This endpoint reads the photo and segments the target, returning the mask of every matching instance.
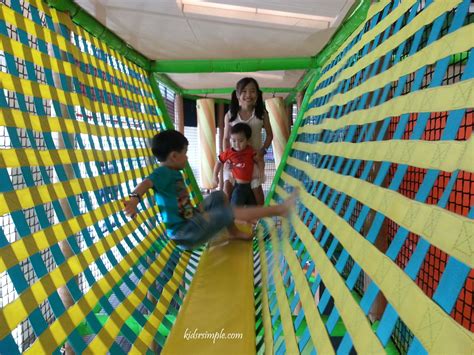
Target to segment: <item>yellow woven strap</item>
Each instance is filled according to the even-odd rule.
[[[305,246],[313,261],[316,269],[321,276],[325,286],[329,291],[333,299],[336,307],[346,327],[350,334],[355,348],[358,353],[383,353],[384,349],[380,342],[373,332],[369,321],[351,294],[350,290],[346,286],[344,281],[338,273],[334,266],[327,257],[324,251],[304,224],[300,220],[297,216],[292,215],[291,222],[297,234]],[[283,198],[287,193],[278,186],[277,191]],[[304,196],[300,200],[305,201]]]
[[[174,270],[172,276],[163,289],[155,308],[149,317],[143,328],[142,328],[130,350],[131,354],[136,353],[145,354],[152,346],[153,340],[163,320],[171,301],[183,278],[184,273],[190,257],[190,253],[183,253],[178,264]]]
[[[67,282],[82,272],[101,255],[108,251],[122,241],[124,237],[132,233],[145,218],[146,213],[142,213],[138,217],[119,228],[80,253],[69,258],[62,264],[53,270],[47,275],[37,281],[19,295],[19,297],[0,310],[0,317],[4,318],[7,323],[7,327],[0,327],[0,338],[6,337],[7,332],[11,331],[37,307],[37,305],[42,303],[53,293],[62,286],[66,285]],[[121,277],[116,280],[120,280]]]
[[[100,102],[91,100],[83,95],[73,92],[68,92],[51,86],[46,84],[41,84],[33,82],[27,79],[22,79],[6,73],[0,72],[0,81],[4,89],[23,94],[28,96],[39,97],[43,99],[51,99],[65,105],[69,105],[80,106],[87,109],[92,112],[110,115],[116,115],[124,117],[128,117],[141,116],[141,120],[153,123],[157,121],[157,116],[151,115],[146,115],[121,106],[107,105]]]
[[[127,320],[147,296],[147,292],[159,276],[167,262],[170,254],[161,252],[155,262],[151,265],[137,284],[135,288],[120,305],[117,306],[111,314],[101,330],[87,346],[84,352],[99,353],[107,353],[111,347],[114,341],[119,334],[120,330]],[[179,262],[173,273],[172,278],[167,282],[161,295],[157,302],[157,306],[154,313],[154,318],[161,322],[173,296],[178,287],[186,266],[191,254],[187,253],[181,255]],[[148,326],[146,331],[143,333],[144,339],[139,339],[134,343],[140,347],[140,353],[146,353],[158,328],[155,328],[155,333],[151,334]],[[169,253],[173,250],[169,249]]]
[[[94,56],[82,51],[63,36],[45,27],[39,25],[6,6],[0,7],[1,16],[8,23],[28,33],[32,36],[55,45],[61,50],[71,54],[77,59],[84,63],[92,64],[96,68],[109,73],[125,82],[138,87],[142,85],[133,75],[127,75],[105,61],[98,59]],[[39,6],[41,3],[36,1],[36,6],[52,18],[55,23],[66,25],[69,31],[78,35],[102,50],[108,54],[115,53],[114,58],[120,58],[125,62],[127,66],[132,67],[143,75],[146,75],[143,69],[137,67],[137,66],[103,44],[96,38],[80,27],[72,23],[70,16],[66,13],[62,13],[48,7]],[[75,76],[81,78],[79,67]]]
[[[474,230],[474,221],[470,219],[448,211],[435,205],[429,205],[410,199],[395,191],[381,187],[353,177],[340,175],[326,169],[317,169],[306,163],[290,158],[287,163],[304,171],[312,178],[323,183],[336,190],[344,193],[356,199],[370,208],[383,214],[401,226],[419,235],[433,245],[458,259],[471,267],[474,266],[474,235],[470,232]],[[290,178],[286,173],[285,177]]]
[[[85,191],[94,191],[100,189],[118,185],[125,181],[135,179],[139,176],[146,176],[152,172],[152,166],[147,166],[144,168],[129,170],[114,174],[108,174],[104,176],[98,176],[90,178],[74,179],[68,181],[60,182],[44,185],[34,186],[7,192],[0,196],[0,215],[19,210],[24,210],[41,204],[45,204],[60,199],[80,194]]]
[[[344,93],[337,94],[331,98],[330,105],[343,105],[350,101],[367,93],[383,87],[391,83],[395,78],[399,78],[414,72],[421,68],[435,63],[439,60],[452,55],[468,51],[473,47],[474,41],[472,34],[474,30],[474,23],[451,33],[432,43],[418,52],[404,60],[397,63],[389,69],[377,75],[373,76],[351,90]],[[386,54],[388,50],[396,48],[392,41],[390,40],[385,42],[367,56],[363,57],[357,64],[349,69],[349,73],[345,73],[349,78],[356,74],[358,70],[368,66],[367,62],[371,59],[374,61]],[[335,85],[348,78],[339,77],[337,81],[324,89],[328,93],[335,89]],[[324,96],[322,92],[317,92],[318,97]],[[386,48],[389,44],[391,48]],[[415,22],[420,19],[416,18]]]
[[[323,88],[314,93],[310,100],[320,97],[323,97],[334,90],[340,82],[353,76],[362,69],[367,67],[378,59],[390,52],[416,33],[421,28],[431,23],[442,14],[456,7],[463,0],[439,0],[434,2],[420,13],[409,23],[391,37],[365,56],[359,59],[354,66],[349,66],[338,74],[338,80]],[[416,54],[405,61],[397,63],[395,67],[399,68],[394,71],[393,68],[381,74],[372,77],[369,81],[378,81],[378,77],[399,78],[393,73],[404,68],[409,68],[410,66],[421,67],[418,62],[422,61],[426,63],[431,63],[429,58],[435,58],[443,53],[449,51],[452,43],[447,41],[445,37],[459,39],[459,34],[455,35],[456,32],[440,39]],[[381,26],[383,21],[393,23],[404,13],[413,6],[416,1],[404,1],[372,30],[377,34],[381,33],[387,26]],[[363,47],[358,42],[344,57],[349,58]],[[321,77],[320,81],[325,80],[337,72],[334,67],[328,73]],[[376,37],[372,34],[369,38],[365,33],[363,44],[369,43]],[[363,86],[364,84],[356,86],[356,91],[364,93],[370,91],[359,91],[359,87]],[[420,55],[420,53],[432,52],[425,57]],[[338,69],[345,62],[341,60],[337,65]],[[469,39],[465,37],[460,37],[464,40]],[[463,44],[457,43],[455,47]],[[437,44],[442,42],[444,46]]]
[[[103,278],[96,282],[86,294],[50,325],[48,329],[38,337],[26,353],[30,354],[45,353],[51,353],[62,343],[66,340],[68,335],[79,325],[94,308],[98,303],[100,299],[110,292],[115,285],[130,271],[131,267],[137,263],[138,259],[144,255],[151,247],[153,240],[157,237],[156,230],[148,235],[108,273]],[[160,254],[166,261],[171,254],[173,249],[172,244],[168,244]],[[134,229],[127,232],[131,233]]]
[[[80,82],[85,83],[92,83],[94,87],[100,90],[104,90],[109,93],[113,93],[119,96],[125,96],[130,98],[137,95],[126,88],[116,86],[117,85],[106,80],[97,80],[97,78],[90,74],[83,73],[82,71],[78,71],[74,65],[68,62],[59,60],[36,49],[27,46],[11,38],[0,35],[0,50],[10,53],[14,53],[15,57],[34,63],[46,69],[50,69],[57,73],[61,73],[71,77],[77,76]],[[153,98],[142,96],[141,101],[152,106],[156,104]]]
[[[272,248],[273,264],[273,277],[275,284],[275,289],[281,320],[281,324],[283,331],[286,351],[290,354],[296,354],[299,352],[293,322],[292,316],[287,295],[286,294],[286,290],[280,270],[281,245],[279,243],[275,225],[273,220],[269,219],[264,220],[269,225]],[[288,238],[288,235],[284,235],[283,238]]]
[[[470,79],[453,84],[412,92],[406,95],[396,97],[391,100],[372,108],[355,111],[345,115],[337,119],[331,118],[327,118],[317,125],[308,125],[302,126],[297,133],[318,133],[324,130],[329,130],[333,131],[351,125],[361,125],[381,121],[388,117],[393,117],[408,113],[425,112],[442,112],[468,108],[474,106],[474,90],[471,89],[474,84],[474,79]]]
[[[67,164],[87,162],[108,162],[114,160],[118,157],[122,159],[128,159],[146,157],[152,156],[151,150],[142,148],[133,150],[127,149],[103,151],[92,149],[85,150],[69,149],[45,150],[40,151],[30,148],[14,148],[10,149],[2,149],[0,152],[0,168],[12,168],[26,166],[53,166],[56,164]]]
[[[459,169],[468,172],[474,172],[474,138],[471,137],[466,141],[435,141],[413,140],[400,140],[378,141],[355,143],[338,142],[334,143],[308,143],[298,142],[293,145],[294,149],[312,153],[342,157],[352,159],[357,159],[369,161],[385,161],[398,164],[403,164],[415,167],[427,169],[434,169],[442,171],[451,172]]]
[[[399,4],[396,9],[392,11],[384,18],[376,26],[364,33],[363,37],[347,51],[344,57],[346,58],[350,58],[359,51],[366,45],[374,40],[378,35],[382,33],[394,23],[417,1],[415,0],[408,0]],[[366,20],[358,28],[331,57],[327,63],[331,63],[351,42],[360,32],[365,26],[367,22],[371,20],[374,15],[383,11],[383,9],[391,3],[391,1],[385,0],[372,5],[369,9]],[[346,62],[342,60],[337,63],[321,76],[319,82],[322,82],[337,73]]]
[[[21,128],[30,129],[40,132],[60,132],[72,134],[84,134],[101,137],[118,138],[136,138],[141,137],[144,139],[153,137],[156,132],[152,130],[141,130],[125,128],[119,128],[97,125],[85,122],[77,121],[73,119],[68,119],[45,116],[39,116],[28,112],[24,112],[16,109],[4,108],[0,108],[0,126]]]
[[[273,343],[273,329],[271,321],[271,317],[269,308],[268,291],[268,286],[269,282],[268,275],[268,269],[267,262],[265,256],[265,247],[263,239],[263,228],[261,224],[259,224],[257,230],[257,237],[259,248],[259,255],[261,268],[262,286],[262,314],[264,330],[264,334],[265,354],[274,354]]]
[[[462,353],[472,346],[472,334],[447,314],[433,301],[391,260],[350,226],[344,219],[319,200],[303,190],[300,195],[302,202],[337,239],[354,260],[377,285],[403,321],[420,341],[428,352],[451,353]],[[295,218],[294,224],[298,234],[307,238],[313,238],[303,223]],[[281,178],[292,186],[302,186],[300,181],[286,174]],[[316,263],[326,256],[318,244],[313,240],[313,244],[324,254],[312,255]],[[334,279],[340,279],[335,268],[333,275],[325,277],[321,274],[325,283]],[[343,315],[344,321],[352,336],[351,325],[353,321],[346,321]],[[352,338],[355,344],[361,328],[357,330]],[[348,295],[344,301],[346,305],[353,300],[352,296]],[[361,309],[355,304],[355,308],[351,313]],[[364,338],[369,335],[369,330],[364,333]],[[346,285],[340,287],[347,291]],[[314,246],[307,246],[308,250]],[[321,266],[316,268],[321,271]],[[330,263],[326,258],[325,262]]]
[[[329,336],[320,314],[316,307],[315,300],[303,271],[295,253],[289,242],[288,238],[286,237],[289,233],[284,232],[283,245],[283,253],[288,264],[295,283],[296,290],[300,296],[300,300],[303,308],[308,329],[311,336],[312,342],[317,352],[321,354],[334,354],[334,350]],[[288,220],[283,219],[282,224],[282,229],[285,231],[289,230]]]
[[[64,240],[71,235],[78,233],[82,230],[102,220],[123,209],[123,205],[121,201],[114,201],[101,206],[87,213],[67,220],[61,223],[55,224],[47,228],[38,231],[16,241],[0,249],[0,273],[16,265],[30,256],[48,248]]]

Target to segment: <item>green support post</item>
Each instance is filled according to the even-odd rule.
[[[152,90],[157,102],[158,107],[163,117],[163,120],[165,125],[164,129],[174,129],[174,126],[168,113],[166,107],[165,103],[162,96],[154,74],[150,72],[148,77]],[[203,199],[201,192],[198,186],[193,173],[188,162],[185,169],[185,170],[190,180],[192,190],[196,197],[199,202]]]
[[[285,148],[282,158],[276,172],[269,192],[265,201],[265,205],[269,205],[270,202],[274,194],[289,155],[291,152],[293,143],[295,142],[298,134],[298,130],[301,124],[307,107],[315,86],[321,75],[321,71],[319,69],[313,77],[305,93],[301,107],[298,113],[298,115]]]

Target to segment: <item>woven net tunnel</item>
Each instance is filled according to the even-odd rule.
[[[474,96],[473,15],[469,0],[383,0],[372,4],[365,19],[321,66],[315,69],[287,147],[287,153],[273,182],[269,203],[279,203],[298,186],[301,194],[294,213],[288,218],[261,220],[247,251],[251,280],[244,286],[251,296],[248,308],[252,318],[253,353],[318,353],[469,354],[473,352],[474,232],[474,145],[472,137]],[[145,198],[135,219],[129,219],[122,213],[123,200],[157,165],[149,147],[150,137],[171,126],[158,86],[152,74],[120,49],[106,44],[99,33],[91,34],[72,21],[68,13],[57,10],[38,0],[2,0],[1,4],[0,93],[0,353],[61,353],[67,344],[75,353],[142,353],[162,351],[186,307],[208,249],[183,252],[168,238],[152,196]],[[189,168],[183,173],[195,204],[201,197]],[[212,345],[212,338],[200,341]],[[218,316],[225,319],[229,309]]]

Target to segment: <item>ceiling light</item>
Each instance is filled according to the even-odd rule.
[[[278,11],[274,10],[217,3],[197,0],[177,0],[177,3],[183,13],[202,15],[216,17],[235,19],[247,21],[273,24],[287,26],[303,27],[321,29],[329,28],[336,19],[332,17],[317,16],[291,12]]]

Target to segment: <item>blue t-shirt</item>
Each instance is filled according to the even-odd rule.
[[[193,217],[196,212],[191,202],[190,197],[185,185],[183,177],[180,171],[171,169],[165,166],[160,166],[152,172],[148,179],[152,181],[153,185],[155,200],[161,212],[162,218],[166,226],[169,235],[173,236],[177,230],[188,220]]]

